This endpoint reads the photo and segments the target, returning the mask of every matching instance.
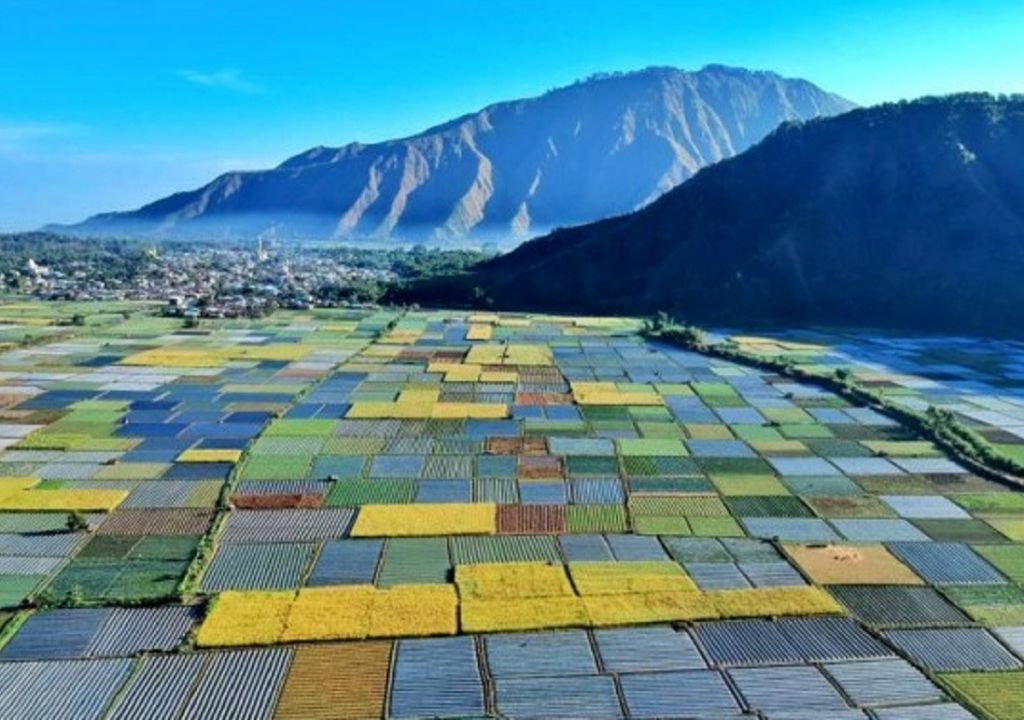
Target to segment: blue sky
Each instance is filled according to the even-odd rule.
[[[311,146],[373,141],[409,134],[498,100],[533,95],[596,72],[668,65],[694,69],[709,63],[738,65],[806,78],[862,104],[961,90],[1024,92],[1024,2],[996,0],[701,1],[503,0],[147,0],[139,3],[120,0],[0,0],[0,230],[26,229],[52,221],[75,221],[95,212],[132,208],[162,195],[202,184],[224,170],[267,167]]]

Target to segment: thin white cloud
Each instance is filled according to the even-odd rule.
[[[176,72],[179,77],[190,83],[202,86],[226,89],[235,92],[245,94],[259,94],[265,92],[266,88],[261,84],[244,78],[239,70],[234,68],[225,68],[216,71],[207,72],[190,69],[183,69]]]
[[[65,135],[74,130],[75,126],[49,123],[23,122],[7,122],[0,120],[0,144],[16,144],[53,136]]]
[[[43,141],[65,138],[81,130],[79,126],[68,124],[0,119],[0,154],[7,156],[29,151]]]

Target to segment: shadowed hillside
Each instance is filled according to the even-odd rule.
[[[1024,98],[963,95],[858,110],[833,118],[787,125],[744,154],[714,165],[640,212],[550,234],[483,266],[475,275],[417,287],[409,297],[432,303],[489,301],[498,307],[542,309],[563,312],[648,314],[660,309],[697,322],[857,324],[943,330],[1020,332],[1024,290]]]

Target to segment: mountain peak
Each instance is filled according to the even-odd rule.
[[[782,122],[837,114],[854,105],[805,81],[783,79],[778,75],[711,64],[696,72],[666,66],[596,75],[536,97],[496,103],[406,138],[366,144],[355,142],[338,147],[319,145],[296,155],[267,171],[225,174],[204,187],[164,198],[132,212],[98,215],[69,230],[89,233],[150,234],[165,236],[252,236],[272,228],[279,234],[298,238],[473,243],[496,241],[507,246],[554,227],[578,224],[640,208],[708,165],[739,153],[764,137]]]

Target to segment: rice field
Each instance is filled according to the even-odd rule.
[[[793,380],[643,340],[634,320],[450,312],[332,311],[284,312],[256,321],[209,321],[189,330],[128,305],[84,325],[0,351],[0,669],[0,717],[600,718],[724,717],[1019,718],[1024,642],[1024,493],[975,475],[889,418]],[[828,366],[844,362],[912,407],[924,402],[950,407],[1004,447],[1023,444],[1024,347],[890,338],[827,338],[796,333],[790,338],[745,338],[748,347]],[[51,327],[61,310],[0,304],[4,338]]]

